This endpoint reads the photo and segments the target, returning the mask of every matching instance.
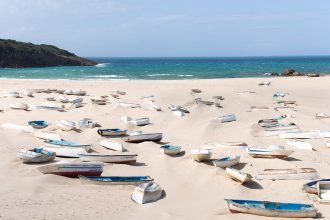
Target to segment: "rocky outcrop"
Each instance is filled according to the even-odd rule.
[[[42,45],[37,45],[30,43],[21,42],[13,40],[8,40],[0,39],[0,67],[7,68],[13,68],[36,67],[64,66],[92,66],[98,64],[95,62],[75,55],[75,54],[51,45],[41,44]]]
[[[286,69],[285,71],[281,73],[281,76],[302,76],[305,74],[295,71],[297,70],[291,69]]]

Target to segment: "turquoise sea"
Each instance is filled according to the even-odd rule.
[[[330,56],[294,56],[290,57],[231,57],[179,58],[122,58],[94,57],[88,58],[97,61],[100,65],[89,67],[81,67],[77,66],[63,67],[31,68],[12,69],[4,68],[0,68],[0,78],[25,78],[48,79],[92,79],[113,80],[142,79],[152,80],[155,79],[204,79],[221,78],[254,77],[261,77],[264,73],[277,72],[281,72],[287,68],[294,69],[300,72],[315,72],[323,74],[330,74]]]

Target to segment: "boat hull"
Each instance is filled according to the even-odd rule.
[[[85,184],[89,184],[106,185],[140,185],[140,184],[153,181],[153,179],[149,177],[146,178],[142,180],[121,181],[117,181],[105,180],[105,181],[102,179],[112,178],[110,177],[90,178],[90,177],[82,175],[80,176],[79,177],[80,181]]]
[[[107,155],[97,154],[99,155],[93,154],[79,154],[80,160],[86,162],[90,162],[95,161],[95,162],[114,163],[135,163],[137,159],[137,154],[125,154],[111,155]]]
[[[77,177],[80,175],[100,176],[102,174],[103,170],[103,164],[101,163],[57,163],[59,164],[54,164],[46,165],[38,167],[38,170],[44,174],[52,174],[64,176],[69,177]]]
[[[229,160],[217,160],[213,161],[214,166],[216,167],[225,168],[233,166],[238,164],[240,160],[240,158],[241,157],[237,156],[234,158],[229,158]]]
[[[317,209],[312,205],[298,204],[296,205],[302,205],[308,207],[308,210],[304,210],[303,208],[299,210],[293,210],[295,209],[290,210],[269,208],[263,208],[256,205],[257,206],[251,205],[244,205],[234,202],[231,201],[233,200],[227,200],[230,211],[233,212],[244,213],[256,215],[270,217],[294,218],[309,218],[316,217],[317,213]],[[269,203],[276,207],[276,205],[281,203],[275,203],[265,202],[266,204]],[[295,204],[285,204],[291,206],[295,206]]]
[[[252,178],[252,176],[250,174],[242,172],[238,170],[231,168],[226,168],[226,174],[232,179],[243,184],[250,181]]]
[[[133,135],[121,138],[126,142],[133,143],[138,143],[146,141],[159,142],[162,140],[162,134],[160,133],[155,133],[153,134],[147,134]]]

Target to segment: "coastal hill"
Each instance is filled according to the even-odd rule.
[[[0,67],[7,68],[13,68],[36,67],[64,66],[92,66],[98,64],[95,62],[75,55],[75,54],[51,45],[41,44],[39,45],[11,40],[0,39]]]

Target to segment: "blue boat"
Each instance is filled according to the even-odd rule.
[[[40,120],[38,121],[29,121],[28,124],[29,125],[36,129],[42,129],[48,127],[49,125],[46,121]]]
[[[329,181],[330,181],[330,179],[319,179],[321,180],[317,180],[309,182],[303,185],[303,191],[307,193],[314,194],[318,194],[317,185],[318,182]]]
[[[97,131],[99,135],[104,136],[122,136],[126,135],[127,131],[128,130],[125,130],[116,128],[114,129],[98,129],[98,131]]]
[[[255,215],[271,217],[294,218],[312,218],[317,216],[317,209],[311,204],[287,203],[272,202],[266,201],[244,200],[229,199],[225,199],[231,212],[235,212],[251,214]]]
[[[101,185],[138,185],[146,182],[150,182],[154,180],[149,176],[102,176],[98,177],[92,176],[79,176],[80,181],[83,183],[91,183]]]
[[[181,151],[181,147],[179,146],[167,145],[163,145],[160,147],[164,154],[170,155],[170,156],[179,154]]]

